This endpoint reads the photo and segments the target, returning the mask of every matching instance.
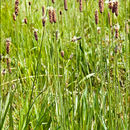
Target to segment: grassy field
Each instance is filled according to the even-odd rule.
[[[0,130],[62,130],[129,130],[129,121],[130,111],[129,107],[130,97],[129,89],[130,83],[129,71],[130,55],[129,43],[130,37],[129,31],[130,17],[130,5],[129,0],[119,0],[110,7],[111,3],[104,0],[104,7],[103,4],[103,0],[66,0],[67,4],[62,0],[54,0],[54,4],[51,0],[0,0],[1,13],[0,22],[1,35],[0,38],[0,69],[1,73],[0,78]]]

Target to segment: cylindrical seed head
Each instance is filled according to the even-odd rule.
[[[79,0],[80,10],[80,12],[82,12],[82,8],[83,4],[82,5],[82,0]]]
[[[62,50],[61,52],[61,56],[64,57],[64,51]]]
[[[67,12],[68,9],[67,2],[67,0],[64,0],[64,8]]]
[[[31,2],[30,1],[28,2],[29,6],[31,6]]]
[[[110,0],[109,1],[108,5],[109,9],[112,9],[113,7],[113,2]]]
[[[55,3],[55,0],[52,0],[52,3]]]
[[[118,16],[118,1],[116,1],[115,4],[115,15]]]
[[[36,41],[38,41],[38,39],[37,30],[35,28],[34,32],[34,36]]]
[[[100,13],[103,13],[104,9],[104,0],[99,0],[99,5]]]
[[[108,22],[110,26],[111,28],[112,26],[111,19],[110,12],[108,12]]]
[[[6,53],[9,54],[10,50],[10,45],[11,41],[8,37],[6,40]]]
[[[53,23],[53,19],[52,10],[50,7],[49,12],[49,19],[50,23]]]
[[[13,15],[13,20],[16,21],[16,16],[14,12]]]
[[[42,19],[43,28],[44,27],[46,22],[46,18],[44,16]]]
[[[95,13],[95,20],[96,26],[98,23],[98,19],[99,21],[98,16],[98,10],[96,10]]]
[[[24,21],[25,24],[27,24],[27,18],[25,18]]]
[[[125,31],[127,35],[129,32],[129,25],[127,21],[125,24]]]
[[[53,22],[56,23],[56,12],[54,8],[52,11]]]
[[[45,8],[46,7],[42,6],[42,16],[46,15],[45,14]]]

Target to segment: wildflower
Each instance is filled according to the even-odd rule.
[[[81,39],[81,37],[78,37],[74,36],[71,41],[74,42]]]

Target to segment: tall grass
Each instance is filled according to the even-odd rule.
[[[124,130],[129,130],[129,62],[129,32],[125,28],[127,22],[129,26],[130,9],[128,0],[118,0],[119,4],[119,12],[117,17],[108,7],[108,4],[104,2],[104,10],[100,11],[98,1],[92,0],[66,0],[56,1],[48,0],[27,0],[19,1],[18,10],[15,10],[15,0],[0,0],[1,9],[0,26],[1,30],[0,43],[0,68],[1,72],[0,85],[0,129],[17,129],[22,130],[26,129],[43,130],[54,129],[69,130],[87,130],[91,129],[106,130],[108,129],[113,130],[119,129]],[[49,10],[51,7],[56,15],[52,17],[56,19],[50,23],[49,16]],[[6,47],[6,39],[11,37],[10,49],[9,54],[7,54]],[[118,31],[119,35],[116,39],[115,35],[115,27],[118,23],[120,27]],[[99,22],[95,23],[95,10],[97,10]],[[8,58],[12,59],[9,65],[11,72],[10,72],[6,62]],[[18,11],[16,14],[16,22],[13,18],[14,11]],[[108,15],[109,11],[112,25],[110,26]],[[44,5],[45,12],[43,16],[42,9]],[[24,19],[27,19],[26,23]]]

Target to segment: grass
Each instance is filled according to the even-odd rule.
[[[92,0],[91,1],[83,0],[83,7],[80,13],[78,0],[67,0],[68,10],[64,11],[64,1],[55,0],[54,4],[49,0],[31,0],[31,6],[28,5],[28,0],[19,1],[19,11],[15,21],[13,20],[13,16],[15,4],[15,0],[1,0],[0,3],[1,9],[0,26],[1,32],[0,41],[0,52],[1,56],[0,65],[1,74],[0,87],[0,129],[17,129],[22,130],[26,129],[39,130],[87,130],[91,129],[92,130],[117,130],[129,130],[129,103],[130,99],[129,92],[129,42],[130,34],[125,31],[126,22],[130,23],[130,8],[128,0],[119,0],[119,14],[117,17],[111,12],[106,3],[104,5],[104,12],[101,14],[99,10],[98,1]],[[49,23],[48,9],[51,5],[56,9],[57,23],[53,24]],[[45,14],[46,20],[45,27],[42,26],[42,6],[45,6]],[[6,52],[6,38],[11,38],[10,51],[9,55]],[[119,23],[119,37],[115,39],[115,33],[114,26]],[[95,24],[95,10],[98,9],[99,21],[98,25]],[[112,22],[113,32],[108,22],[108,12],[110,12]],[[11,69],[11,74],[9,72],[6,61],[7,57],[11,59],[10,65]],[[34,33],[34,28],[37,29],[38,41],[35,40]],[[23,23],[23,18],[27,18],[27,24]],[[73,41],[75,36],[80,39],[74,42]],[[96,29],[100,26],[100,34]],[[64,51],[64,56],[61,55],[61,51]],[[60,15],[60,11],[62,11],[62,15]],[[58,34],[56,38],[56,33]]]

